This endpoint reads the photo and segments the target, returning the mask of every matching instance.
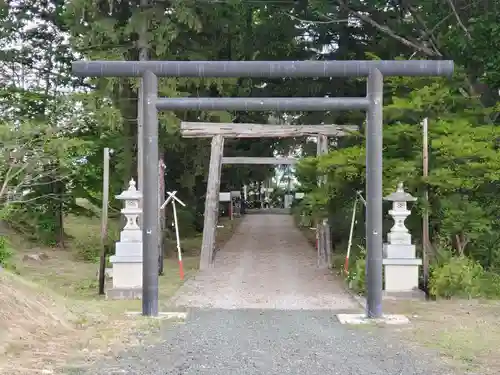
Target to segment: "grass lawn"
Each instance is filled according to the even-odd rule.
[[[98,295],[97,273],[98,264],[79,260],[76,254],[99,245],[100,222],[98,218],[68,216],[65,221],[67,233],[71,236],[64,249],[44,248],[27,243],[15,235],[10,236],[10,242],[16,251],[14,262],[20,275],[0,270],[0,334],[0,367],[0,374],[50,374],[57,369],[70,363],[91,361],[96,358],[112,354],[126,347],[139,344],[144,336],[154,339],[153,333],[158,331],[160,321],[137,317],[126,317],[124,311],[141,311],[141,301],[108,301]],[[160,276],[160,306],[166,307],[169,299],[181,285],[176,258],[166,258],[164,266],[164,276]],[[186,279],[193,275],[198,267],[198,254],[201,243],[201,234],[193,238],[183,239],[182,246],[185,251],[184,264]],[[225,227],[217,229],[217,241],[219,246],[229,239],[239,222],[221,219],[220,223]],[[47,255],[46,259],[39,260],[25,259],[25,255],[43,253]],[[111,235],[119,230],[117,223],[110,222]],[[167,246],[175,250],[175,244],[168,240]],[[142,335],[135,335],[140,330]]]
[[[411,324],[407,326],[398,327],[396,331],[402,339],[413,345],[434,349],[440,353],[444,360],[457,367],[457,371],[471,371],[475,374],[488,375],[495,375],[500,374],[500,327],[498,323],[500,316],[500,302],[496,301],[462,300],[442,300],[433,302],[415,301],[390,300],[384,302],[384,309],[386,313],[393,313],[404,314],[410,318]]]

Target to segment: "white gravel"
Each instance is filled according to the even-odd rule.
[[[434,352],[417,353],[409,350],[381,329],[368,330],[341,325],[332,313],[324,310],[306,311],[288,311],[251,309],[245,310],[192,309],[186,324],[166,325],[162,331],[162,342],[133,348],[113,358],[101,361],[87,368],[76,369],[64,374],[98,375],[319,375],[458,375],[462,373],[448,369]]]
[[[290,215],[249,215],[244,218],[237,231],[224,247],[217,252],[213,268],[200,273],[192,279],[187,281],[171,301],[174,306],[231,309],[248,308],[294,310],[300,309],[317,310],[321,309],[336,310],[346,310],[359,308],[329,271],[318,269],[315,251],[296,227]]]

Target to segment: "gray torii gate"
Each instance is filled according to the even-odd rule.
[[[148,316],[158,316],[158,243],[159,239],[158,216],[158,110],[188,110],[303,111],[351,110],[358,109],[367,111],[366,138],[366,189],[367,271],[367,303],[366,314],[369,319],[382,317],[382,291],[383,287],[382,268],[383,245],[382,232],[383,213],[382,208],[383,96],[383,76],[451,76],[454,66],[452,61],[397,60],[399,61],[369,61],[89,61],[77,61],[72,64],[74,74],[84,77],[143,77],[144,131],[142,142],[144,146],[144,186],[139,188],[143,191],[143,218],[142,223],[144,258],[143,267],[143,289],[142,314]],[[337,77],[367,77],[367,97],[346,98],[158,98],[158,77],[232,77],[276,78]]]
[[[200,260],[200,269],[208,268],[212,264],[215,251],[215,242],[218,213],[221,170],[222,164],[247,164],[270,165],[293,165],[299,160],[292,158],[260,157],[223,157],[224,138],[258,138],[269,137],[273,138],[284,137],[315,136],[318,140],[318,155],[327,152],[327,143],[328,137],[342,137],[360,128],[354,125],[286,125],[225,123],[181,122],[181,136],[188,138],[212,138],[212,142],[205,208],[203,236]],[[321,244],[318,248],[318,266],[326,266],[329,262],[329,254],[322,238]],[[322,228],[326,231],[326,222]]]

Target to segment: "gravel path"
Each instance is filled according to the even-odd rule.
[[[236,234],[217,255],[214,268],[189,281],[172,301],[174,305],[188,307],[188,318],[184,324],[165,323],[160,331],[161,341],[131,349],[110,360],[94,364],[90,369],[72,370],[70,374],[100,375],[122,374],[127,375],[388,375],[450,375],[458,373],[445,369],[434,353],[418,356],[411,353],[385,331],[389,329],[343,326],[336,320],[335,313],[343,310],[358,311],[358,307],[328,274],[316,268],[315,254],[299,231],[295,229],[290,216],[248,215],[243,221]]]
[[[163,328],[162,342],[126,352],[112,360],[97,364],[83,371],[74,371],[70,374],[101,375],[270,375],[455,375],[459,373],[444,369],[434,353],[423,356],[416,356],[388,337],[380,336],[362,327],[353,328],[340,325],[332,313],[324,310],[298,311],[261,310],[255,309],[243,310],[193,309],[185,324]]]
[[[292,215],[247,215],[243,220],[236,233],[216,255],[214,267],[199,274],[184,284],[171,302],[177,306],[226,309],[245,308],[268,308],[288,310],[301,309],[316,310],[320,309],[337,310],[358,309],[357,305],[328,270],[317,269],[316,253],[299,230],[294,226]]]

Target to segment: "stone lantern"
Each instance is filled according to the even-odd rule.
[[[120,240],[116,244],[114,256],[110,257],[110,260],[113,265],[113,288],[107,291],[107,297],[113,299],[137,299],[142,297],[142,268],[143,258],[142,231],[138,224],[138,219],[142,212],[139,206],[139,202],[143,195],[137,190],[135,181],[132,178],[129,183],[129,188],[115,198],[124,201],[124,207],[121,211],[125,218],[126,222],[120,234]]]
[[[418,288],[419,278],[419,267],[422,263],[421,259],[416,258],[416,251],[415,246],[411,242],[411,236],[404,223],[406,219],[411,213],[407,206],[408,202],[415,202],[417,199],[404,191],[403,183],[398,183],[396,192],[392,193],[383,199],[392,202],[392,208],[389,212],[395,222],[387,237],[388,242],[384,244],[384,260],[383,258],[385,289],[386,292],[412,292]]]

